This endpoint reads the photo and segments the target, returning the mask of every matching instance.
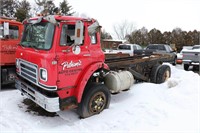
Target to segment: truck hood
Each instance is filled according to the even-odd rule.
[[[38,71],[37,76],[38,74],[38,81],[43,84],[50,86],[54,86],[56,85],[57,77],[56,72],[57,74],[57,65],[53,64],[52,66],[52,62],[55,58],[55,54],[53,52],[41,50],[36,50],[31,48],[27,48],[19,46],[18,47],[16,51],[16,59],[22,60],[29,63],[34,64],[37,66]],[[47,70],[48,78],[47,82],[46,80],[45,82],[40,79],[39,74],[40,76],[39,72],[41,68]]]

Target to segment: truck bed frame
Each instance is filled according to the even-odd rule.
[[[152,68],[157,65],[161,65],[164,62],[170,58],[170,56],[168,55],[159,54],[145,55],[140,55],[130,56],[127,54],[111,54],[113,55],[108,54],[106,55],[105,53],[106,58],[105,63],[109,66],[110,70],[116,71],[117,70],[127,70],[131,72],[136,80],[143,81],[148,81],[151,73]]]

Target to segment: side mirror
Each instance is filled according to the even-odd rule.
[[[99,24],[97,20],[96,22],[95,22],[91,25],[88,27],[88,31],[89,35],[94,35],[96,32],[100,31],[101,26]]]
[[[4,36],[8,36],[9,34],[9,23],[8,22],[4,22],[3,24],[3,28]]]
[[[78,45],[83,43],[83,30],[84,26],[82,21],[77,21],[75,27],[75,39],[74,37],[75,41],[75,45]]]

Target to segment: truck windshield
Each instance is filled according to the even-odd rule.
[[[46,22],[39,22],[41,23],[31,24],[27,24],[25,27],[23,35],[21,42],[21,45],[24,47],[31,47],[35,49],[49,50],[51,48],[52,44],[53,37],[54,33],[54,25],[52,23]]]

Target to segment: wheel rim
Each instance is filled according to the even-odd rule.
[[[94,114],[99,113],[104,109],[106,102],[106,97],[104,93],[103,92],[99,92],[95,94],[94,94],[90,100],[89,104],[89,108],[90,112]]]
[[[164,81],[168,80],[170,77],[170,73],[168,69],[164,74]]]

